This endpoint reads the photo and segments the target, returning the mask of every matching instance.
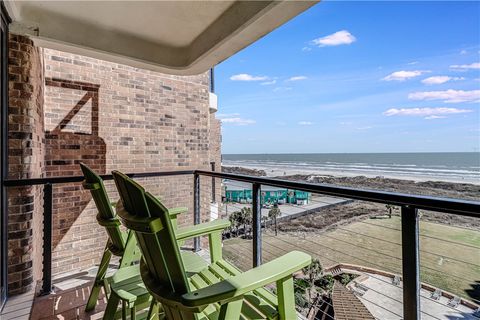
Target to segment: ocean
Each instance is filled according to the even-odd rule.
[[[462,182],[480,184],[480,152],[451,152],[449,153],[328,153],[306,154],[226,154],[222,155],[222,165],[229,166],[240,166],[250,168],[264,169],[268,175],[290,174],[299,173],[328,174],[338,176],[379,176],[404,179],[458,182]]]

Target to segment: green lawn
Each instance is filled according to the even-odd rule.
[[[321,233],[308,232],[304,233],[280,233],[275,237],[272,232],[264,232],[262,252],[264,261],[268,261],[285,253],[292,250],[302,250],[318,258],[325,267],[341,262],[366,266],[391,272],[401,274],[401,234],[399,230],[401,226],[399,216],[391,219],[368,219],[341,227],[333,231]],[[473,286],[480,281],[480,231],[475,231],[428,222],[420,222],[421,231],[420,238],[421,280],[425,282],[467,298],[480,300],[480,291],[473,292]],[[235,238],[224,241],[224,255],[245,270],[251,266],[252,242],[249,240]]]

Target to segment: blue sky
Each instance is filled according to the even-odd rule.
[[[222,153],[293,153],[480,151],[480,2],[325,2],[320,3],[215,67],[216,93],[219,97],[218,118],[222,119]]]

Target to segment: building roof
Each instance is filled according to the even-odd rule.
[[[228,188],[226,189],[231,191],[234,190],[251,190],[252,188],[252,184],[239,181],[225,180],[224,179],[223,184],[223,185]],[[286,188],[282,188],[264,185],[261,186],[261,191],[280,191],[287,190]]]
[[[89,56],[100,59],[172,74],[197,74],[205,71],[239,51],[315,4],[318,1],[241,1],[237,0],[213,1],[84,1],[77,0],[64,1],[4,1],[6,8],[13,22],[9,30],[18,34],[29,35],[38,46]]]
[[[333,306],[336,320],[373,320],[375,319],[368,310],[362,302],[350,291],[344,286],[340,282],[336,281],[333,288],[332,297]]]

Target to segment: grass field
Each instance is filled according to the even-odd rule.
[[[367,219],[344,226],[328,232],[280,233],[276,236],[270,231],[264,233],[262,251],[264,261],[268,261],[285,253],[292,250],[302,250],[319,259],[325,267],[340,263],[347,263],[361,265],[396,273],[401,275],[401,225],[399,216],[389,219]],[[434,286],[443,289],[472,300],[480,301],[480,231],[469,230],[430,222],[420,222],[420,244],[421,280]],[[224,241],[224,256],[245,270],[251,267],[252,241],[236,238]]]

